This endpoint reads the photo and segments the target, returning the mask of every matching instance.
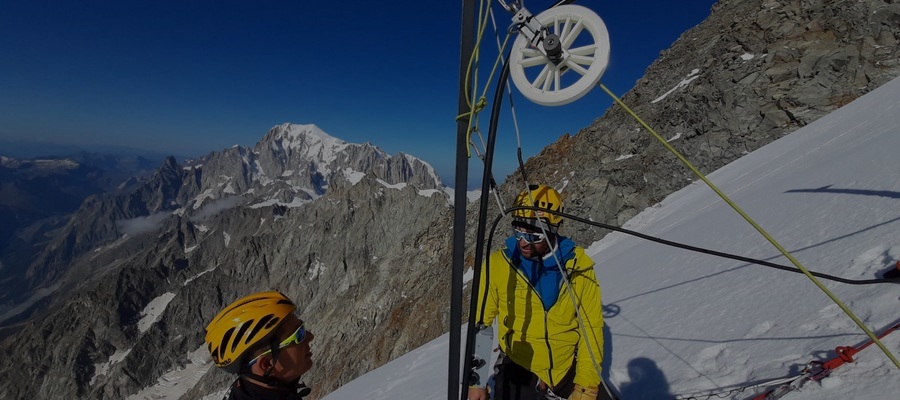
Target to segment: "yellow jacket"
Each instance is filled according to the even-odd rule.
[[[594,264],[581,247],[575,246],[570,258],[563,262],[587,333],[586,337],[582,335],[568,287],[563,282],[557,302],[545,313],[543,304],[536,291],[524,274],[511,262],[504,249],[493,252],[481,271],[476,320],[488,326],[498,316],[499,344],[504,353],[515,363],[531,371],[551,387],[560,382],[569,370],[578,353],[574,383],[586,387],[598,387],[601,381],[599,367],[603,355],[601,291],[593,269]],[[587,348],[588,344],[598,365],[596,369]],[[485,282],[490,288],[485,302]]]

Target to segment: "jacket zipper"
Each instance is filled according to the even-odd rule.
[[[551,345],[549,341],[548,320],[548,311],[544,310],[543,314],[544,316],[544,341],[547,349],[548,357],[549,370],[552,371],[554,367],[554,359]],[[541,301],[543,304],[543,300],[538,292],[521,270],[513,265],[510,259],[504,254],[503,255],[509,266],[516,271],[517,276],[528,285],[531,290]],[[546,382],[551,388],[555,386],[555,382],[552,382],[553,377],[551,372],[550,376],[551,382]],[[563,295],[561,290],[559,295]],[[543,306],[541,308],[543,311]]]

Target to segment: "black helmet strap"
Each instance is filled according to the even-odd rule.
[[[270,351],[272,362],[265,372],[263,376],[269,378],[274,369],[275,365],[278,361],[278,356],[281,349],[277,337],[273,336],[270,340]]]

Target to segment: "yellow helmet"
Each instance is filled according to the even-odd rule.
[[[246,363],[246,358],[252,356],[251,351],[267,345],[278,326],[284,321],[286,316],[295,311],[297,307],[291,300],[281,293],[276,291],[268,291],[250,295],[237,300],[221,311],[206,328],[205,341],[211,356],[217,367],[221,368],[230,373],[239,373],[241,369]]]
[[[530,185],[528,190],[523,191],[517,198],[515,202],[515,206],[531,207],[532,206],[550,211],[563,212],[563,201],[559,193],[554,189],[545,185]],[[560,215],[554,213],[531,209],[521,209],[513,211],[513,225],[527,228],[540,229],[540,226],[552,233],[556,233],[563,219]]]

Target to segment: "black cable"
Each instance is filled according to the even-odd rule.
[[[497,129],[503,97],[502,93],[505,88],[509,73],[509,61],[505,62],[498,80],[491,111],[491,116],[488,133],[488,139],[485,151],[481,198],[477,226],[477,233],[474,266],[473,267],[472,294],[470,298],[470,309],[467,330],[467,339],[465,349],[466,356],[463,360],[462,395],[466,395],[470,380],[471,364],[474,353],[476,330],[476,324],[484,324],[481,320],[476,321],[476,316],[483,316],[483,309],[478,313],[477,308],[477,297],[480,284],[481,268],[481,261],[484,257],[483,244],[491,189],[496,190],[492,174],[492,167]],[[486,262],[484,267],[488,268],[490,264]],[[482,300],[482,308],[487,301]],[[488,292],[486,289],[484,293],[486,298]],[[505,60],[510,60],[508,54]],[[465,400],[465,397],[461,396],[461,400]]]
[[[556,3],[546,9],[550,9],[558,6],[570,4],[575,2],[575,0],[560,0],[556,2]]]
[[[661,244],[692,251],[774,268],[790,272],[804,273],[797,268],[777,264],[766,261],[717,251],[671,241],[615,226],[589,220],[562,212],[544,209],[540,209],[540,211],[547,212],[586,224],[623,233]],[[824,279],[852,285],[863,285],[879,283],[900,283],[900,278],[887,278],[863,280],[852,280],[812,271],[809,271],[811,275]],[[504,213],[498,216],[494,226],[495,228],[498,221],[505,215],[517,210],[539,210],[535,207],[529,207],[521,206],[507,209]]]
[[[447,379],[447,399],[454,400],[460,396],[460,378],[459,374],[461,341],[458,325],[462,318],[463,282],[463,272],[465,256],[466,198],[466,184],[468,176],[468,134],[472,109],[466,96],[469,90],[468,83],[464,77],[470,73],[469,57],[474,53],[476,38],[476,2],[472,0],[463,0],[462,5],[460,51],[458,110],[457,130],[455,181],[456,192],[454,196],[455,200],[452,261],[449,326],[449,347]]]

